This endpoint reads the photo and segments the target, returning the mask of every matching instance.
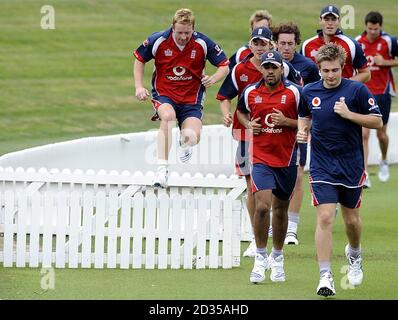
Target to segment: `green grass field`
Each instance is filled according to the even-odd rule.
[[[55,7],[55,30],[42,30],[40,26],[42,1],[30,0],[1,0],[0,5],[0,91],[0,154],[38,145],[75,138],[148,130],[159,125],[148,120],[153,111],[149,103],[140,103],[135,99],[132,76],[132,51],[152,32],[167,28],[175,11],[182,6],[191,7],[197,18],[197,30],[207,34],[221,45],[228,56],[249,39],[248,19],[252,12],[264,6],[262,1],[223,0],[217,1],[171,1],[153,0],[144,2],[127,0],[107,1],[83,1],[79,0],[59,1],[51,0],[44,2]],[[273,15],[275,24],[291,18],[300,25],[303,40],[313,36],[318,26],[318,15],[322,4],[315,0],[303,1],[268,1],[266,7]],[[394,15],[398,6],[393,0],[373,1],[352,1],[355,11],[355,30],[345,30],[348,35],[354,36],[363,31],[363,17],[371,9],[379,9],[385,17],[385,30],[393,33],[398,31],[398,22]],[[214,98],[219,87],[218,85],[208,90],[204,118],[204,124],[222,123],[218,103]],[[152,67],[147,65],[147,88]],[[344,1],[338,0],[335,5],[344,5]],[[394,110],[398,111],[397,102],[394,100]]]
[[[132,75],[132,52],[151,32],[165,29],[170,23],[172,15],[180,7],[191,7],[197,18],[197,29],[217,41],[229,55],[246,42],[249,35],[248,18],[254,10],[263,8],[265,2],[233,0],[177,1],[77,1],[0,0],[0,154],[48,143],[76,138],[155,129],[158,125],[149,121],[152,111],[150,104],[135,101]],[[267,282],[256,287],[247,280],[252,267],[252,259],[242,258],[240,267],[229,270],[133,270],[55,269],[55,290],[44,291],[39,287],[42,276],[39,269],[0,268],[0,299],[318,299],[315,293],[318,277],[313,236],[315,223],[315,209],[309,205],[309,195],[307,191],[301,217],[299,246],[285,248],[287,281],[279,284]],[[345,239],[341,216],[338,216],[334,232],[334,255],[333,266],[338,299],[398,299],[398,250],[396,200],[398,185],[398,166],[393,166],[391,180],[386,184],[380,184],[374,175],[372,189],[365,191],[362,208],[363,228],[363,248],[365,279],[362,286],[354,290],[343,290],[339,284],[344,275],[338,271],[346,264],[343,254]],[[300,25],[303,40],[312,36],[317,28],[319,10],[325,4],[314,0],[298,1],[267,1],[266,8],[273,14],[275,23],[292,19]],[[363,31],[363,17],[369,10],[379,10],[385,17],[385,31],[398,34],[397,5],[394,0],[372,1],[351,1],[355,9],[356,30],[346,30],[347,35],[354,36]],[[204,119],[205,124],[222,123],[216,96],[219,85],[208,90]],[[55,7],[55,30],[42,30],[40,9],[45,3]],[[147,88],[151,69],[147,66]],[[333,2],[340,6],[347,3],[339,0]],[[392,110],[398,111],[396,99]],[[370,168],[372,174],[376,174],[376,168]],[[247,244],[242,242],[242,251]]]

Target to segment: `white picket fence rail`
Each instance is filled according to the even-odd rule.
[[[150,269],[181,268],[187,269],[198,268],[231,268],[240,264],[240,202],[227,196],[185,195],[176,194],[171,197],[165,193],[157,195],[148,191],[145,195],[137,193],[132,197],[119,197],[118,191],[112,191],[107,195],[102,191],[95,193],[88,191],[82,193],[74,191],[70,193],[48,191],[43,194],[22,192],[7,191],[0,193],[4,222],[1,230],[4,234],[3,246],[0,257],[4,267],[11,267],[15,263],[17,267],[49,267],[53,265],[57,268],[75,268],[79,267],[112,268],[143,268]]]

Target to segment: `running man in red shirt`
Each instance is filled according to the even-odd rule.
[[[232,132],[233,138],[239,142],[236,152],[235,163],[235,171],[237,175],[245,177],[247,188],[247,197],[246,204],[252,227],[253,227],[253,219],[255,206],[254,201],[254,196],[251,189],[250,167],[248,150],[249,148],[249,137],[244,126],[239,121],[237,117],[237,110],[231,115],[231,102],[235,97],[239,97],[247,86],[262,80],[261,66],[261,57],[263,53],[271,49],[272,33],[268,28],[264,27],[256,28],[252,31],[251,38],[249,42],[249,47],[252,53],[234,67],[224,81],[216,97],[220,102],[220,108],[223,115],[223,124],[227,127],[232,126]],[[254,237],[249,246],[242,255],[246,257],[254,257],[256,252],[256,243],[255,245]]]
[[[261,71],[263,78],[258,82],[247,87],[240,97],[238,104],[238,119],[247,129],[252,130],[253,134],[250,139],[250,146],[249,150],[252,166],[251,170],[252,188],[255,200],[254,225],[254,231],[257,250],[253,269],[250,275],[250,281],[255,284],[265,280],[265,270],[271,269],[270,280],[276,282],[285,280],[283,247],[287,229],[289,202],[295,185],[297,174],[297,148],[296,139],[298,108],[301,101],[301,88],[284,79],[283,61],[281,55],[274,49],[263,54],[261,58]],[[272,204],[273,248],[269,258],[267,252],[268,231],[270,220],[269,213]]]
[[[206,89],[224,78],[229,72],[228,66],[229,62],[220,46],[201,33],[194,31],[195,19],[191,10],[187,9],[180,9],[174,15],[171,27],[165,31],[156,32],[151,35],[133,52],[136,59],[134,64],[135,94],[138,100],[143,101],[149,97],[149,92],[144,86],[144,76],[145,64],[154,58],[154,71],[152,79],[152,101],[155,113],[151,120],[160,120],[160,127],[158,135],[158,167],[153,184],[157,187],[163,187],[167,186],[169,152],[171,147],[171,132],[176,120],[181,131],[179,154],[180,162],[185,163],[190,159],[192,152],[192,147],[199,142],[202,124],[202,111]],[[210,76],[204,74],[206,59],[217,68],[216,72]]]
[[[378,12],[369,12],[365,18],[365,22],[366,30],[355,39],[361,44],[369,64],[371,73],[371,80],[366,83],[366,85],[375,98],[382,114],[383,123],[383,127],[377,130],[377,136],[381,152],[378,177],[381,182],[386,182],[389,178],[389,168],[387,160],[387,155],[389,139],[387,132],[387,127],[391,106],[391,97],[395,95],[394,79],[391,68],[398,66],[398,47],[397,38],[388,34],[382,30],[383,20],[383,16]],[[367,165],[368,155],[369,152],[368,145],[370,129],[363,127],[363,138],[365,161],[365,166]],[[369,176],[364,186],[371,187]]]

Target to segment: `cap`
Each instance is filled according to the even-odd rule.
[[[281,56],[279,52],[274,50],[270,50],[262,54],[261,59],[261,66],[265,64],[270,63],[280,66],[283,64],[283,61]]]
[[[255,28],[252,32],[250,42],[256,39],[260,39],[268,42],[272,40],[272,34],[271,30],[266,27],[258,27],[260,28]]]
[[[338,18],[340,17],[340,13],[338,8],[332,5],[328,5],[323,8],[320,13],[320,17],[322,18],[327,15],[330,14],[331,14]]]

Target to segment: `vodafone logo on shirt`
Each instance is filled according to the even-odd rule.
[[[282,128],[275,129],[275,124],[272,123],[272,121],[271,114],[267,114],[265,117],[264,121],[267,126],[266,128],[262,128],[261,131],[265,133],[272,133],[270,134],[278,133],[276,134],[282,133]]]
[[[165,77],[169,80],[174,81],[185,81],[192,80],[192,75],[188,76],[183,76],[186,72],[186,68],[185,68],[181,66],[175,66],[177,67],[173,67],[172,72],[173,70],[174,76],[168,75]]]
[[[174,66],[173,71],[176,76],[180,76],[184,74],[186,71],[187,70],[183,67],[179,66],[176,67],[175,68]]]
[[[321,103],[321,101],[319,97],[316,97],[312,99],[312,105],[316,107],[318,107]]]
[[[311,103],[313,107],[313,109],[322,109],[320,108],[321,100],[319,97],[314,97],[311,102]]]

